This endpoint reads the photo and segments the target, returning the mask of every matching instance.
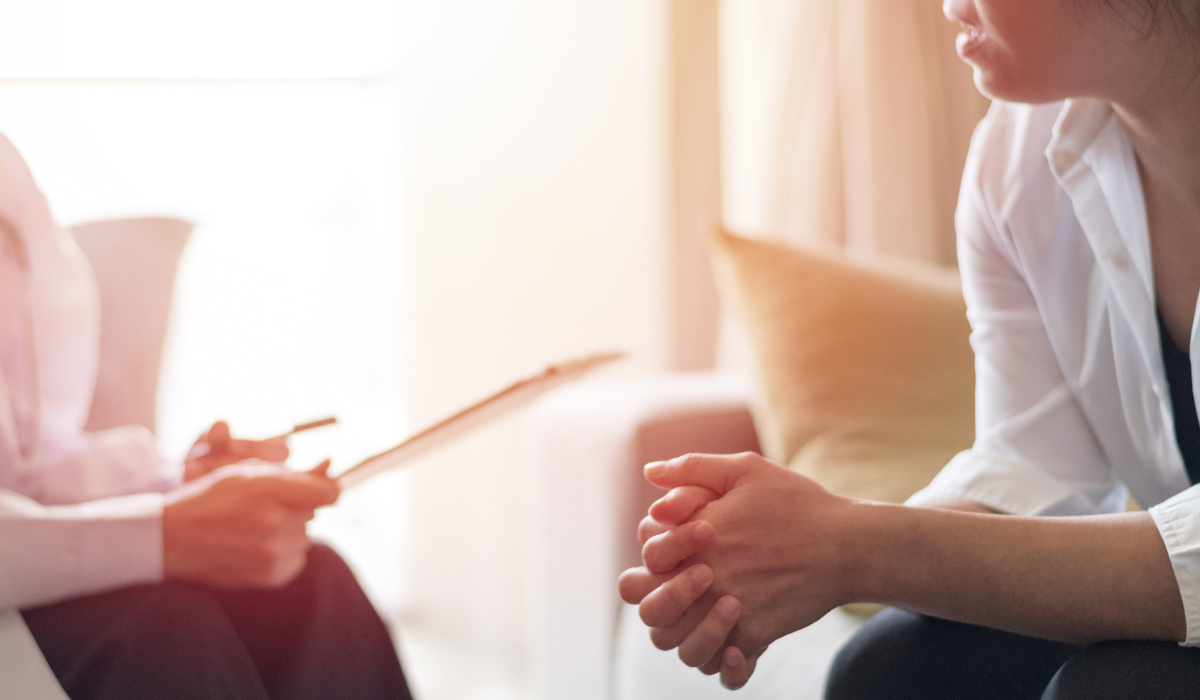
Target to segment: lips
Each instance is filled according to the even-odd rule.
[[[965,58],[986,41],[986,34],[983,29],[973,0],[945,0],[943,7],[944,14],[948,19],[961,25],[964,31],[959,34],[956,41],[956,46],[959,56]]]
[[[968,25],[964,25],[964,31],[959,34],[956,39],[956,48],[959,56],[965,58],[973,54],[977,48],[981,46],[985,41],[987,37],[983,30],[978,27]]]

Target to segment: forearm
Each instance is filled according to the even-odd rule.
[[[846,549],[852,594],[856,600],[884,602],[927,614],[1056,640],[1086,642],[1110,639],[1155,639],[1179,641],[1186,635],[1183,607],[1171,563],[1157,527],[1148,513],[1060,518],[1033,518],[982,514],[861,502],[855,504]]]

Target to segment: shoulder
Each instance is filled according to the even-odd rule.
[[[1042,190],[1055,181],[1046,156],[1046,150],[1054,136],[1054,128],[1063,110],[1063,102],[1040,105],[1019,104],[996,101],[977,128],[973,137],[964,174],[964,194],[979,195],[999,214],[1009,209],[1015,201],[1031,189]]]

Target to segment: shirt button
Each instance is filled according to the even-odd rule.
[[[1125,254],[1117,252],[1107,254],[1108,260],[1114,269],[1120,272],[1125,272],[1129,270],[1131,266],[1130,260]]]

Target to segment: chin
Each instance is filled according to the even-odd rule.
[[[974,66],[974,81],[978,90],[988,98],[1017,103],[1041,104],[1059,101],[1073,96],[1048,84],[1044,80],[996,70],[991,70]]]

